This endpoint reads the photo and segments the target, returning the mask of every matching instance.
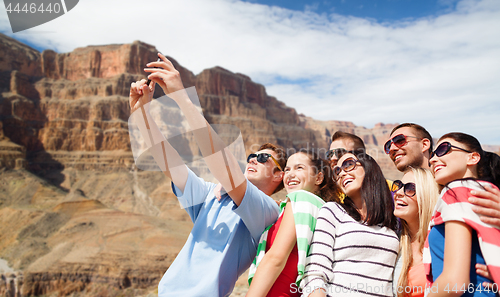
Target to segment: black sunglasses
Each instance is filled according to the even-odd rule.
[[[443,142],[431,153],[430,158],[431,160],[435,154],[437,157],[441,157],[448,153],[451,149],[451,148],[455,148],[466,152],[468,153],[472,153],[471,151],[452,145],[448,142]]]
[[[403,188],[405,196],[411,197],[415,196],[416,192],[416,187],[415,183],[411,182],[405,184],[400,180],[396,180],[392,183],[391,192],[395,193],[402,188]]]
[[[342,148],[335,148],[337,149],[332,149],[327,151],[326,156],[327,160],[332,160],[330,159],[334,156],[336,156],[338,160],[340,157],[346,153],[347,153],[347,150]]]
[[[353,170],[357,167],[358,160],[354,158],[349,158],[345,160],[344,160],[342,164],[343,165],[333,167],[333,180],[336,181],[339,179],[339,176],[342,171],[342,170],[347,173]]]
[[[384,144],[384,150],[386,154],[389,154],[390,152],[391,143],[394,143],[395,146],[399,148],[400,148],[405,145],[408,141],[407,138],[410,137],[415,138],[420,140],[422,139],[414,136],[407,136],[402,134],[398,134],[389,140]]]
[[[271,154],[267,153],[261,153],[257,154],[251,153],[247,158],[247,163],[249,163],[252,158],[256,158],[256,160],[260,163],[266,163],[269,158],[271,158],[280,171],[282,171],[282,169],[278,162],[277,161]]]

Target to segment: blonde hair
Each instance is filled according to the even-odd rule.
[[[422,168],[411,168],[415,178],[416,192],[416,200],[418,205],[419,223],[419,228],[417,234],[414,235],[416,240],[419,242],[419,249],[421,253],[427,236],[429,223],[433,214],[434,208],[438,199],[439,193],[438,187],[432,174],[429,170]],[[411,245],[412,240],[409,227],[405,220],[401,220],[402,229],[400,243],[400,253],[402,261],[402,270],[397,284],[398,288],[406,288],[408,285],[408,272],[413,262],[413,255]],[[404,289],[402,293],[398,292],[398,296],[406,296]]]

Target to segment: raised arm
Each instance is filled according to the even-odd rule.
[[[240,168],[236,159],[226,147],[226,145],[222,140],[215,132],[203,116],[192,102],[183,87],[179,72],[175,69],[173,65],[165,56],[158,54],[162,61],[147,64],[148,67],[159,67],[157,68],[146,68],[145,71],[152,73],[147,77],[161,86],[165,93],[176,102],[184,114],[195,136],[196,140],[209,169],[215,178],[220,182],[234,202],[239,206],[245,194],[247,185],[245,177]]]
[[[182,159],[178,153],[164,137],[157,125],[152,119],[149,112],[149,107],[154,91],[154,83],[150,86],[146,85],[146,80],[142,80],[131,84],[129,100],[131,111],[131,116],[135,118],[138,127],[148,147],[151,147],[150,151],[157,164],[165,175],[170,178],[179,189],[183,192],[188,176],[188,170]]]

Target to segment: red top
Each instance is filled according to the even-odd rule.
[[[423,297],[424,295],[426,280],[425,272],[425,268],[423,263],[421,263],[410,268],[408,272],[408,286],[412,288],[412,292],[407,296],[416,297]]]
[[[299,297],[298,287],[295,283],[298,273],[297,264],[298,266],[298,254],[297,245],[295,244],[294,248],[293,248],[281,273],[269,291],[266,297]],[[275,224],[269,229],[266,249],[266,253],[270,248],[274,241],[281,223],[283,216],[280,216]]]

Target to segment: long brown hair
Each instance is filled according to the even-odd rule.
[[[367,217],[363,220],[353,201],[347,195],[343,203],[340,204],[353,219],[359,222],[362,222],[369,226],[381,225],[390,229],[396,231],[397,227],[397,220],[393,213],[394,207],[394,202],[390,190],[380,167],[376,161],[362,149],[344,152],[353,154],[361,164],[366,174],[363,179],[361,186],[361,197],[366,207]],[[341,193],[339,187],[335,183],[337,194]]]

